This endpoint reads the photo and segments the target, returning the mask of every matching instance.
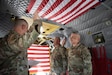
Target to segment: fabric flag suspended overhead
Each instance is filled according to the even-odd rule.
[[[100,0],[31,0],[28,6],[27,11],[28,12],[31,14],[32,14],[36,11],[38,11],[40,17],[44,18],[45,19],[51,20],[55,22],[62,23],[60,24],[65,24],[75,19],[79,16],[86,12],[91,8],[96,6],[101,3],[98,1]]]
[[[31,67],[29,70],[30,74],[35,74],[41,72],[46,73],[44,72],[49,72],[50,70],[50,56],[49,51],[50,53],[49,48],[48,46],[37,46],[36,44],[32,44],[34,45],[30,46],[30,48],[28,48],[28,60],[31,61],[27,63],[30,63],[30,67]],[[33,60],[33,61],[32,62],[32,60]]]

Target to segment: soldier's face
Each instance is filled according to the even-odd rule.
[[[25,28],[23,28],[23,34],[25,34],[28,30],[28,25],[25,25]]]
[[[16,32],[17,32],[21,35],[24,35],[28,30],[28,25],[20,25],[19,27],[18,25]]]
[[[60,43],[60,38],[56,37],[53,42],[54,42],[54,45],[59,45]]]
[[[72,45],[77,45],[79,43],[80,39],[80,35],[73,33],[70,35],[70,41]]]

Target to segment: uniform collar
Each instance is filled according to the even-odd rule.
[[[8,33],[11,34],[13,34],[17,36],[18,37],[22,37],[22,35],[21,35],[14,30],[12,30]]]
[[[14,30],[11,30],[10,33],[20,36],[22,36]]]
[[[72,45],[72,48],[77,48],[82,44],[80,43],[79,43],[75,46]]]

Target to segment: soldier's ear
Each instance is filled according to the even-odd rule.
[[[26,27],[26,25],[22,24],[21,27],[23,29],[27,28]]]

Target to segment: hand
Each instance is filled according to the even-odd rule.
[[[35,13],[33,15],[33,20],[40,19],[40,18],[37,11],[35,11]]]
[[[42,25],[42,22],[39,16],[38,17],[38,12],[36,11],[33,15],[34,24],[33,22],[34,26],[35,24],[35,29],[36,29],[38,33],[40,33],[40,29]],[[36,21],[35,22],[35,20],[36,20]]]
[[[64,46],[66,42],[66,38],[65,37],[62,41],[62,46]]]

